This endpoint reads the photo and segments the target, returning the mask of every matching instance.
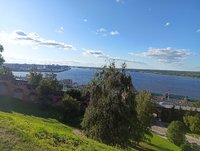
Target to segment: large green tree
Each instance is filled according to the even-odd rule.
[[[110,145],[115,145],[117,144],[123,147],[135,140],[135,135],[136,131],[138,131],[137,127],[138,123],[137,115],[135,107],[136,107],[135,94],[133,91],[134,89],[130,76],[126,74],[125,65],[123,65],[122,69],[116,69],[113,62],[109,67],[105,67],[99,72],[96,75],[92,81],[88,86],[88,90],[90,94],[90,102],[87,108],[82,122],[82,126],[85,134],[89,137]]]
[[[139,139],[138,141],[141,139],[147,139],[150,138],[145,136],[149,135],[147,136],[152,136],[150,129],[151,128],[151,124],[153,117],[153,113],[154,113],[156,109],[156,105],[155,101],[152,100],[151,93],[147,92],[148,91],[144,91],[142,92],[141,92],[136,96],[137,106],[136,108],[138,116],[140,128],[141,131],[138,132],[141,132],[137,134],[139,135],[138,138]]]
[[[166,132],[167,136],[167,137],[170,141],[179,146],[182,144],[184,144],[185,140],[185,135],[186,133],[185,128],[183,123],[179,121],[173,121],[173,123],[172,121],[168,127],[167,134]]]
[[[4,49],[2,45],[0,44],[0,67],[1,67],[5,60],[3,58],[2,54],[1,53],[2,53]]]

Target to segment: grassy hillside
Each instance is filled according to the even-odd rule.
[[[8,113],[0,112],[0,148],[3,150],[25,150],[29,151],[32,150],[36,151],[43,150],[53,150],[51,151],[58,150],[114,150],[118,150],[113,148],[89,139],[82,137],[73,134],[73,129],[72,128],[61,123],[53,119],[45,119],[36,117],[28,116],[16,113]]]
[[[0,97],[0,150],[7,151],[14,150],[41,151],[46,150],[50,151],[63,150],[83,150],[92,151],[101,150],[112,151],[123,150],[121,149],[108,146],[87,138],[76,135],[73,132],[74,128],[64,124],[55,119],[60,119],[61,114],[54,109],[50,110],[42,110],[35,104],[28,102],[20,102],[20,100]],[[148,144],[149,143],[141,143],[141,148],[136,149],[130,148],[127,150],[135,150],[170,151],[179,151],[179,148],[168,141],[154,134],[153,135],[152,142]],[[21,113],[15,113],[19,111]],[[41,117],[35,117],[39,115]]]

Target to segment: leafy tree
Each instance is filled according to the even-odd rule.
[[[182,151],[193,151],[193,150],[190,144],[183,144],[180,146],[181,150]]]
[[[2,66],[5,61],[3,58],[2,54],[1,54],[4,50],[3,46],[0,44],[0,75],[6,75],[13,76],[12,72],[8,67]]]
[[[193,104],[194,107],[200,108],[200,100],[195,102]]]
[[[160,117],[163,122],[167,122],[169,123],[173,121],[183,121],[183,117],[185,113],[186,112],[181,109],[178,110],[173,107],[171,108],[163,108],[161,109],[161,113]]]
[[[192,143],[194,144],[183,144],[180,146],[181,150],[182,151],[199,151],[200,150],[200,146],[196,144]]]
[[[51,105],[52,105],[52,101],[53,101],[52,97],[57,94],[56,93],[56,92],[61,91],[62,86],[61,86],[56,78],[54,78],[48,77],[50,78],[45,78],[41,80],[38,87],[37,88],[38,93],[39,97],[39,98],[41,102],[40,102],[43,107],[47,107]]]
[[[124,64],[121,70],[116,70],[114,62],[108,67],[104,67],[101,71],[97,73],[93,80],[88,86],[88,90],[90,94],[90,101],[89,105],[86,110],[83,120],[81,124],[86,135],[87,136],[107,144],[114,145],[118,144],[123,147],[135,140],[135,133],[137,130],[137,123],[138,123],[136,110],[135,108],[136,104],[135,99],[135,94],[133,91],[134,88],[132,84],[131,77],[126,74],[125,70],[125,66]]]
[[[3,57],[1,53],[2,53],[4,49],[2,45],[0,43],[0,66],[2,66],[2,64],[3,64],[5,60],[4,61]]]
[[[191,132],[196,133],[200,133],[200,115],[198,114],[194,115],[196,116],[192,116],[188,115],[184,116],[184,122],[185,124]]]
[[[2,74],[7,75],[13,76],[12,70],[10,68],[3,66],[2,69]]]
[[[154,110],[155,112],[156,106],[155,101],[152,100],[151,93],[147,92],[148,91],[144,91],[142,92],[141,92],[136,96],[137,106],[136,108],[140,125],[139,129],[140,128],[141,130],[139,134],[138,132],[138,139],[146,139],[148,140],[149,137],[145,137],[148,135],[148,136],[152,136],[150,129],[151,127],[151,123],[153,116]],[[141,140],[137,140],[139,141]]]
[[[28,83],[34,87],[32,88],[37,88],[38,87],[40,83],[43,78],[43,75],[41,73],[33,72],[35,71],[31,72],[30,73],[28,76]]]
[[[179,121],[173,121],[173,123],[172,121],[168,127],[167,133],[167,137],[170,141],[179,146],[182,144],[184,144],[185,140],[185,135],[186,131],[185,133],[185,128],[183,123]]]
[[[81,99],[81,91],[77,89],[70,89],[66,91],[66,95],[67,94],[74,98],[78,101],[82,100]]]
[[[69,95],[67,94],[65,94],[63,100],[64,109],[65,111],[64,116],[64,120],[66,120],[70,118],[74,117],[78,115],[80,110],[80,105],[78,101]]]

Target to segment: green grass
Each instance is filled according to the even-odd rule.
[[[63,124],[57,120],[60,119],[62,112],[57,109],[53,108],[43,111],[45,110],[40,109],[38,105],[30,102],[25,102],[15,99],[8,98],[4,97],[0,97],[0,150],[5,151],[11,151],[9,150],[19,151],[23,150],[24,151],[46,151],[46,150],[50,151],[65,150],[95,151],[99,150],[112,151],[124,150],[119,148],[111,147],[106,145],[90,139],[76,135],[72,132],[74,128],[68,125],[74,125],[72,124]],[[136,149],[132,148],[128,148],[128,150],[134,150],[171,151],[178,151],[181,149],[165,139],[153,133],[153,138],[151,139],[151,143],[140,143],[141,147]],[[71,121],[75,121],[76,126],[80,124],[81,118],[78,118]]]
[[[0,146],[1,150],[26,150],[28,151],[33,150],[35,151],[42,150],[69,150],[117,150],[117,149],[108,146],[86,138],[75,135],[72,131],[74,129],[61,123],[56,120],[52,119],[47,119],[30,116],[26,116],[18,113],[10,113],[0,112]]]
[[[181,149],[167,140],[167,139],[161,137],[153,133],[153,138],[151,138],[151,143],[141,143],[141,146],[143,146],[143,148],[147,148],[148,150],[157,151],[180,151]]]
[[[9,112],[16,112],[28,115],[32,115],[40,117],[49,118],[53,118],[59,120],[61,120],[63,112],[62,108],[55,107],[55,108],[50,107],[44,110],[45,109],[42,109],[40,105],[36,103],[34,103],[30,101],[23,101],[21,100],[8,97],[4,97],[0,96],[0,111]]]

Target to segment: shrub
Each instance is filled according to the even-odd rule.
[[[63,99],[64,111],[65,109],[64,116],[64,121],[69,119],[70,118],[74,117],[78,115],[79,115],[80,107],[80,105],[78,101],[70,96],[71,95],[65,94]]]
[[[196,133],[200,133],[200,115],[191,116],[187,115],[189,116],[184,116],[184,122],[187,127],[191,132]]]
[[[186,131],[185,133],[185,128],[183,123],[179,121],[173,121],[173,123],[172,121],[168,127],[167,133],[167,137],[170,141],[179,146],[185,142],[185,135]]]

